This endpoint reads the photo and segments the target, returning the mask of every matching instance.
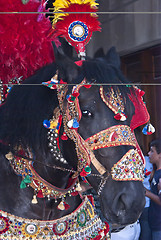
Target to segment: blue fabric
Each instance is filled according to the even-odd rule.
[[[161,231],[153,231],[152,234],[152,240],[161,240]]]
[[[149,212],[149,221],[150,227],[152,231],[161,231],[161,206],[157,204],[153,201],[151,199],[150,203]],[[158,195],[158,190],[157,186],[159,181],[159,178],[161,178],[161,169],[157,170],[156,169],[151,185],[151,192],[157,195]],[[158,237],[158,240],[161,240],[161,238],[159,239]]]
[[[148,214],[149,208],[144,208],[143,212],[139,220],[140,223],[141,231],[140,235],[139,240],[152,240],[151,230],[149,225],[148,218]]]

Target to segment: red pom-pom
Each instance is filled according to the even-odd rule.
[[[84,85],[84,87],[88,89],[89,87],[90,89],[92,85],[88,84],[90,85]]]
[[[61,78],[60,83],[61,84],[67,84],[67,82],[64,82]]]
[[[65,210],[68,210],[70,207],[70,205],[65,202],[64,203]]]
[[[76,98],[77,97],[79,96],[79,93],[74,92],[73,94],[72,92],[72,96]]]
[[[120,120],[121,118],[121,117],[120,113],[118,113],[113,117],[117,120]]]
[[[80,174],[81,177],[85,177],[89,174],[83,169],[81,173]]]
[[[68,137],[64,131],[63,134],[61,137],[62,140],[68,140]]]
[[[105,223],[106,227],[104,230],[104,234],[106,235],[109,231],[110,230],[109,225],[106,221]]]
[[[77,196],[78,195],[78,191],[74,191],[76,192],[72,192],[71,195],[73,196]]]

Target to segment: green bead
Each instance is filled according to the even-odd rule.
[[[84,170],[88,173],[91,172],[91,168],[88,166],[86,167],[85,168]]]
[[[76,98],[73,96],[71,96],[71,101],[74,101]]]

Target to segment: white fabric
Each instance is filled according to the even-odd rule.
[[[140,224],[138,221],[133,224],[128,225],[123,229],[120,231],[116,233],[111,233],[111,240],[138,240],[140,235]]]
[[[150,185],[149,181],[150,177],[150,172],[151,173],[153,169],[153,166],[150,162],[150,160],[148,156],[145,156],[145,175],[146,175],[147,171],[149,175],[148,176],[145,176],[144,181],[143,183],[144,187],[148,189],[149,191],[150,189]],[[150,198],[146,197],[145,196],[146,202],[145,207],[149,207],[150,205]]]

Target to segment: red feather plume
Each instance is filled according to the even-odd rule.
[[[54,58],[53,50],[51,40],[48,36],[49,31],[51,28],[51,24],[49,20],[45,18],[43,13],[43,19],[37,22],[38,14],[13,14],[1,14],[0,17],[0,75],[0,79],[2,79],[3,83],[8,83],[11,79],[16,78],[23,76],[23,80],[24,79],[30,76],[37,70],[43,66],[47,64],[53,62]],[[41,2],[35,1],[31,1],[24,5],[20,0],[1,0],[0,9],[1,12],[37,12]]]
[[[70,5],[66,8],[62,8],[61,10],[65,15],[60,18],[56,23],[57,24],[53,24],[53,32],[54,36],[58,37],[59,36],[63,37],[68,41],[70,45],[74,46],[77,52],[77,53],[84,52],[85,52],[85,46],[89,41],[94,31],[101,31],[100,23],[98,20],[98,16],[96,15],[97,9],[98,8],[91,8],[90,4],[79,4],[75,3]],[[74,30],[73,30],[75,26],[80,26],[80,24],[83,24],[82,31],[82,38],[78,36],[73,34]],[[87,28],[88,33],[85,34],[87,35],[83,35],[83,31],[86,31]],[[71,25],[72,24],[73,24],[74,22],[73,29]],[[70,26],[71,28],[71,36],[70,33]],[[65,14],[68,13],[70,14]]]

